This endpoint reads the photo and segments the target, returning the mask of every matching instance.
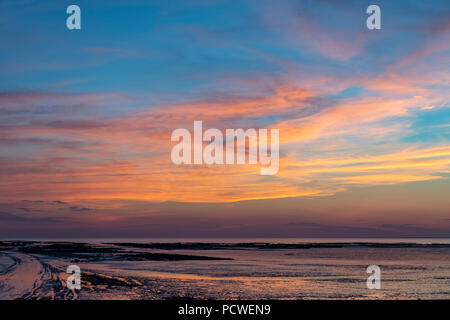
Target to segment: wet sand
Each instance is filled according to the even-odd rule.
[[[153,243],[115,242],[95,243],[20,241],[0,241],[0,299],[450,299],[450,243],[370,243],[366,242],[296,243],[264,243],[260,242],[216,243],[187,242]],[[382,290],[368,290],[366,286],[367,275],[366,267],[372,264],[380,265],[382,272]],[[65,282],[69,276],[65,271],[70,264],[77,264],[81,269],[82,290],[69,290]]]

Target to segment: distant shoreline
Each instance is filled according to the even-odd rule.
[[[83,239],[57,239],[35,240],[26,239],[0,240],[0,249],[3,245],[16,243],[20,245],[37,243],[56,244],[92,244],[111,245],[131,248],[150,249],[173,250],[216,250],[239,249],[263,249],[267,250],[292,249],[331,248],[420,248],[432,247],[436,248],[440,247],[445,248],[450,248],[450,239],[376,239],[376,241],[368,241],[368,239],[342,239],[345,241],[338,241],[341,239],[321,239],[321,242],[310,241],[314,239],[300,239],[296,242],[291,241],[281,241],[284,239],[270,239],[257,241],[249,238],[247,242],[243,239],[230,239],[230,241],[216,241],[220,239],[206,239],[203,241],[197,241],[200,239],[184,239],[169,241],[163,238],[157,239],[140,239],[139,242],[127,240],[136,240],[134,239],[112,239]]]

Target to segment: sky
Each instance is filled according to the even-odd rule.
[[[0,238],[107,237],[450,237],[450,1],[411,1],[333,1],[329,0],[237,1],[207,0],[177,1],[58,1],[2,0],[0,10]],[[277,128],[280,133],[280,165],[277,175],[261,176],[257,165],[174,165],[171,160],[171,133],[179,127],[192,131],[195,120],[203,121],[203,128]],[[81,7],[81,30],[68,30],[66,8],[73,3]],[[373,3],[381,7],[381,30],[368,30],[366,8]]]

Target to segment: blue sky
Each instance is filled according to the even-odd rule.
[[[5,1],[0,2],[0,77],[1,211],[11,233],[22,231],[24,221],[39,222],[33,232],[51,229],[60,217],[73,234],[107,224],[110,236],[120,228],[144,222],[148,225],[174,210],[170,202],[201,203],[207,207],[239,202],[238,209],[228,220],[217,214],[210,217],[212,224],[220,222],[230,234],[252,233],[244,227],[255,213],[278,204],[287,212],[274,228],[274,235],[308,231],[284,229],[289,223],[324,226],[322,231],[312,230],[321,236],[326,231],[370,230],[371,234],[396,235],[391,227],[386,231],[381,226],[410,226],[401,235],[441,235],[450,230],[449,201],[441,191],[449,188],[450,138],[449,88],[450,84],[450,1],[444,1],[189,1]],[[280,173],[274,177],[261,177],[248,168],[179,168],[170,163],[170,133],[178,127],[191,128],[194,120],[203,120],[206,126],[218,128],[263,127],[280,129]],[[66,7],[76,3],[81,9],[81,30],[67,30]],[[366,9],[372,3],[381,7],[381,30],[368,30]],[[417,212],[412,213],[408,198],[402,195],[397,201],[388,197],[393,188],[399,193],[414,190]],[[183,221],[204,219],[188,209],[174,215]],[[378,199],[371,208],[359,201],[361,194]],[[260,226],[259,235],[277,220],[271,215]],[[317,215],[302,213],[317,205]],[[56,206],[54,201],[62,201],[68,205]],[[158,233],[171,232],[165,226]],[[81,226],[72,230],[69,223]]]

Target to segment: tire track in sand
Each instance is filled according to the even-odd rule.
[[[58,269],[42,261],[37,257],[31,255],[15,252],[7,251],[9,252],[0,252],[0,254],[9,258],[13,262],[0,273],[0,299],[12,300],[17,299],[72,299],[75,297],[71,290],[68,290],[60,276],[61,270]]]

